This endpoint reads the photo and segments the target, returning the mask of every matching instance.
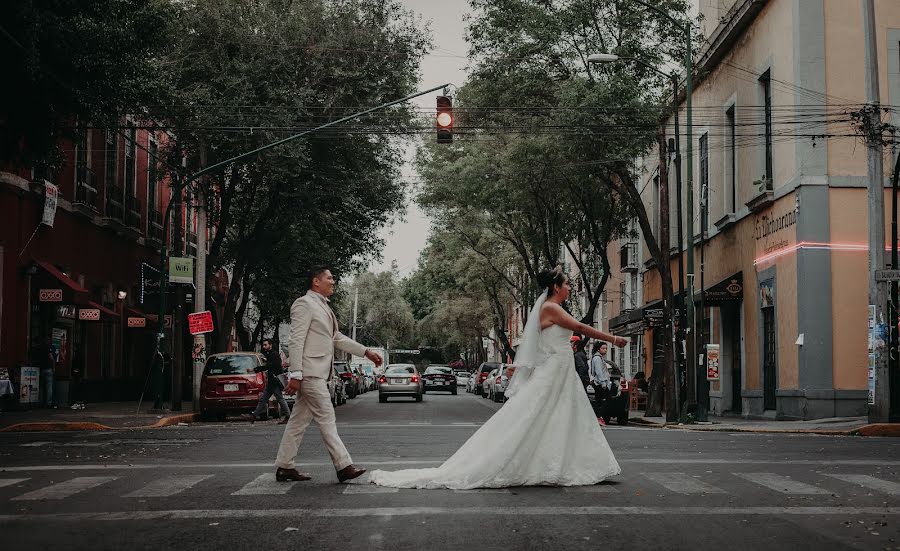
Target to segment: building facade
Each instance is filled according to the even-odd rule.
[[[710,413],[802,419],[863,415],[867,412],[867,186],[866,149],[853,117],[866,101],[862,10],[859,3],[837,0],[703,0],[699,4],[705,45],[696,63],[698,78],[693,95],[694,212],[684,212],[683,223],[691,215],[695,232],[695,297],[699,343],[718,345],[719,368],[709,385]],[[900,2],[875,0],[882,104],[900,106]],[[641,308],[624,316],[610,317],[610,329],[643,332],[645,372],[653,372],[654,346],[662,332],[653,327],[661,295],[659,276],[651,265],[638,265],[645,297]],[[675,167],[669,163],[674,289],[679,292]],[[681,103],[682,179],[687,184],[686,113]],[[658,187],[644,195],[648,213],[658,212]],[[659,155],[640,160],[647,178],[660,161]],[[667,121],[667,136],[673,136],[674,122]],[[886,156],[886,175],[894,164]],[[888,115],[898,123],[896,108]]]

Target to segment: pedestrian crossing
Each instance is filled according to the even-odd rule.
[[[701,495],[742,495],[753,488],[766,490],[773,496],[863,495],[900,497],[900,482],[862,473],[840,473],[806,472],[797,477],[771,472],[718,472],[708,471],[704,474],[665,471],[629,472],[626,477],[592,486],[580,486],[561,488],[455,490],[452,494],[495,494],[501,496],[511,496],[523,491],[559,491],[566,494]],[[370,485],[364,477],[351,484],[337,485],[327,476],[308,482],[277,482],[273,471],[248,477],[207,473],[166,475],[148,481],[143,478],[136,489],[123,490],[122,486],[130,485],[132,480],[124,476],[77,476],[67,480],[43,480],[37,477],[21,478],[0,478],[0,502],[6,500],[14,502],[58,501],[87,494],[92,491],[103,491],[105,496],[133,499],[149,499],[188,495],[193,491],[224,490],[231,496],[283,496],[303,489],[349,496],[360,495],[395,494],[401,492],[416,492],[420,490],[388,488]]]

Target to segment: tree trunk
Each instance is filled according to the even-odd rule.
[[[243,261],[239,259],[234,268],[228,294],[227,293],[223,317],[219,331],[216,345],[216,352],[223,352],[227,351],[235,321],[235,315],[238,301],[241,291],[241,286],[238,282],[242,281],[246,267]]]

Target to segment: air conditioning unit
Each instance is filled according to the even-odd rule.
[[[626,272],[630,273],[638,271],[637,251],[637,243],[633,242],[630,242],[623,245],[620,250],[620,260],[621,272],[625,273]]]

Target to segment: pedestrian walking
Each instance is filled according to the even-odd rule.
[[[287,424],[290,414],[290,409],[283,395],[283,388],[279,377],[284,371],[282,364],[280,353],[273,345],[272,339],[265,338],[262,342],[262,348],[263,354],[266,360],[266,385],[265,389],[261,395],[257,406],[255,410],[252,414],[254,420],[266,420],[268,411],[268,402],[271,396],[275,396],[282,419],[278,424]]]
[[[379,368],[382,363],[381,356],[339,332],[337,320],[328,303],[328,298],[334,293],[335,279],[326,266],[316,266],[307,273],[309,291],[294,302],[291,308],[290,365],[290,380],[284,392],[289,395],[299,394],[283,435],[276,459],[276,481],[302,481],[311,479],[311,475],[295,470],[295,458],[306,429],[311,421],[315,420],[335,468],[340,483],[365,474],[366,469],[355,466],[337,432],[335,413],[327,383],[333,372],[334,348],[339,349],[357,356],[365,356]]]
[[[607,363],[605,357],[608,351],[608,347],[606,343],[598,342],[594,346],[590,369],[590,382],[594,390],[594,399],[595,411],[601,405],[602,401],[611,395],[611,379]],[[605,424],[601,418],[601,424]]]
[[[40,386],[41,402],[45,407],[52,408],[56,408],[54,397],[55,370],[59,357],[59,350],[53,341],[52,336],[47,336],[40,375]]]
[[[576,371],[583,386],[586,392],[590,380],[589,375],[589,368],[587,355],[585,351],[588,342],[588,338],[581,338],[574,342],[574,358]]]

